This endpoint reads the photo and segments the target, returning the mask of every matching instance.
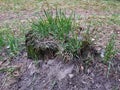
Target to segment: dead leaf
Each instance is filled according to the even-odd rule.
[[[20,72],[18,70],[13,72],[13,76],[17,77],[20,76]]]

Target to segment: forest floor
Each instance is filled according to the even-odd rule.
[[[4,46],[0,46],[0,90],[120,90],[120,1],[116,0],[115,1],[111,0],[90,0],[92,1],[86,0],[73,0],[75,1],[69,0],[30,0],[28,3],[28,0],[0,0],[0,32],[4,31],[9,35],[3,35],[2,39],[5,38],[4,42]],[[79,25],[82,28],[86,28],[88,24],[89,26],[90,24],[90,30],[96,29],[95,30],[95,31],[92,38],[96,39],[95,40],[96,45],[105,48],[107,43],[110,38],[111,34],[115,33],[116,37],[115,41],[115,45],[117,50],[117,52],[115,56],[111,62],[110,66],[103,63],[97,58],[94,59],[91,65],[85,66],[81,64],[76,66],[76,62],[72,61],[68,63],[64,63],[61,59],[62,58],[57,57],[53,60],[49,60],[48,62],[39,61],[35,61],[28,59],[27,60],[27,55],[25,47],[25,33],[31,29],[31,22],[37,20],[42,13],[43,13],[42,10],[48,8],[48,7],[53,9],[53,10],[57,7],[61,9],[66,9],[68,14],[69,14],[71,10],[75,11],[76,16],[76,20]],[[18,40],[17,45],[11,50],[10,46],[12,40],[14,41]],[[8,38],[12,36],[16,37],[14,39]]]

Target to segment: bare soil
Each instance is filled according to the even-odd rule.
[[[60,57],[56,57],[54,60],[44,61],[41,60],[36,62],[32,60],[28,59],[25,51],[23,51],[8,64],[10,65],[4,66],[8,63],[6,62],[1,66],[6,67],[12,67],[16,68],[12,71],[14,72],[0,72],[0,90],[120,90],[120,59],[118,59],[120,56],[120,55],[117,55],[115,59],[113,61],[110,69],[108,74],[108,69],[107,65],[104,64],[99,61],[100,60],[96,58],[92,64],[87,67],[85,67],[82,63],[78,64],[77,59],[76,61],[74,60],[68,63],[64,63]]]

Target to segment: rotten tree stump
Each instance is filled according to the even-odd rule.
[[[32,30],[30,31],[25,35],[26,39],[25,43],[27,52],[27,55],[29,59],[38,60],[46,60],[55,58],[57,54],[56,53],[60,51],[60,49],[59,42],[56,40],[51,36],[45,37],[47,38],[42,38],[40,37],[40,33],[39,33],[35,31]],[[76,55],[74,56],[74,52],[72,53],[71,53],[73,56],[74,57],[77,55],[77,57],[81,58],[81,60],[86,60],[90,55],[90,57],[92,56],[96,56],[94,55],[98,54],[100,55],[95,48],[89,41],[82,37],[82,39],[78,39],[78,41],[82,43],[80,47],[79,45],[80,49],[79,47],[78,50],[75,51],[75,53]],[[75,38],[68,37],[63,43],[65,44],[67,43],[71,43],[68,41],[70,41]],[[67,51],[63,51],[62,55],[63,57],[65,56],[66,58],[66,54],[63,53]],[[72,57],[71,59],[73,59]]]
[[[30,59],[37,59],[42,60],[51,59],[55,57],[57,52],[58,52],[59,48],[57,42],[52,38],[53,39],[48,38],[44,39],[41,39],[39,34],[38,33],[33,31],[30,31],[25,35],[26,39],[25,43],[28,57]]]

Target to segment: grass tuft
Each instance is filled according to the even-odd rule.
[[[1,28],[0,31],[0,49],[2,50],[3,49],[7,49],[10,54],[16,54],[18,52],[19,48],[18,49],[19,44],[17,43],[19,43],[19,39],[15,37],[15,35],[9,27],[4,27],[6,28]]]
[[[104,62],[104,63],[108,63],[111,59],[112,60],[116,53],[115,44],[115,34],[113,34],[110,39],[105,49]]]
[[[53,13],[51,10],[44,10],[44,15],[40,17],[38,21],[33,22],[32,26],[32,30],[36,32],[37,32],[37,36],[39,32],[39,35],[41,39],[48,38],[52,35],[53,38],[58,41],[63,50],[59,52],[61,53],[61,54],[65,52],[72,54],[76,56],[76,55],[78,51],[79,50],[85,47],[89,47],[87,46],[90,45],[91,41],[90,34],[89,35],[89,30],[85,30],[87,31],[83,33],[83,36],[79,37],[78,32],[80,32],[76,30],[77,26],[76,22],[74,21],[75,19],[75,15],[76,14],[72,13],[68,16],[67,16],[65,11],[59,10],[55,10],[57,11]]]
[[[73,22],[72,21],[72,13],[68,18],[65,14],[65,12],[61,11],[62,10],[56,11],[55,16],[53,12],[49,10],[49,11],[44,10],[44,17],[40,17],[38,21],[39,22],[34,22],[32,26],[32,29],[40,33],[40,34],[42,38],[46,37],[50,34],[51,34],[55,37],[54,38],[62,40],[64,40],[65,36],[69,34],[69,33],[72,29]]]

